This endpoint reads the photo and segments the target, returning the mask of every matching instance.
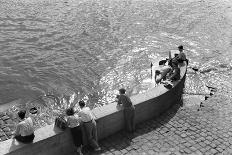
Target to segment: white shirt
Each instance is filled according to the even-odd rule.
[[[76,127],[80,125],[80,118],[76,115],[70,115],[72,116],[67,116],[67,121],[68,127],[72,128]]]
[[[31,118],[29,117],[19,123],[16,127],[15,135],[27,136],[33,134],[34,132],[33,122]]]
[[[171,67],[169,66],[167,66],[163,65],[165,66],[160,66],[160,71],[162,76],[166,76],[166,75],[171,69]]]
[[[81,109],[78,113],[78,114],[80,118],[83,122],[88,122],[94,119],[94,117],[89,107],[85,107]]]

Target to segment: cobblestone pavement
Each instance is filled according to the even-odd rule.
[[[221,154],[232,154],[232,103],[230,99],[221,94],[215,94],[213,97],[203,102],[203,106],[198,111],[198,108],[186,107],[179,107],[178,105],[174,105],[171,109],[156,119],[153,119],[137,125],[135,135],[127,135],[120,132],[100,141],[100,144],[102,148],[102,152],[94,152],[84,153],[86,154],[119,155],[126,154],[137,155],[135,154],[143,155],[166,154],[202,154],[206,155]]]
[[[3,141],[8,139],[11,138],[14,130],[14,127],[11,127],[5,125],[7,124],[13,124],[15,121],[10,115],[5,112],[0,112],[0,141]]]

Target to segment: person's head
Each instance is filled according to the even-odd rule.
[[[162,73],[158,70],[155,71],[156,75],[158,75]]]
[[[18,115],[20,119],[24,119],[25,117],[26,111],[24,110],[20,110],[18,113]]]
[[[179,55],[175,53],[174,56],[175,57],[177,57]]]
[[[182,52],[183,50],[183,45],[179,45],[181,46],[178,46],[179,51]]]
[[[79,100],[79,104],[80,108],[86,107],[85,106],[86,104],[85,103],[82,99],[80,102]]]
[[[159,60],[159,65],[165,65],[165,64],[167,60],[161,60],[160,62]]]
[[[69,108],[66,110],[66,114],[69,116],[74,115],[74,109],[73,108]]]
[[[125,94],[126,90],[124,88],[120,88],[122,89],[119,89],[119,93],[121,94]]]

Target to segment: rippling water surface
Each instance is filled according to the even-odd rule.
[[[22,103],[29,101],[44,93],[51,92],[57,95],[69,95],[75,92],[79,98],[87,98],[89,102],[103,104],[112,101],[116,90],[121,87],[126,87],[130,91],[142,81],[150,78],[149,66],[152,61],[155,65],[161,59],[166,57],[169,50],[174,49],[181,44],[185,47],[187,56],[190,60],[190,66],[198,68],[200,72],[195,73],[192,69],[188,69],[186,84],[186,92],[193,93],[206,93],[206,85],[214,86],[232,95],[232,82],[231,78],[232,70],[232,53],[231,49],[232,41],[231,35],[232,11],[230,0],[190,0],[186,1],[182,0],[91,0],[1,0],[0,11],[0,97],[0,105],[18,99],[22,99]]]

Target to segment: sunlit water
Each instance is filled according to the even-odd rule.
[[[181,44],[185,47],[187,56],[190,61],[190,67],[200,68],[198,73],[188,68],[185,93],[207,93],[206,85],[216,87],[220,91],[225,91],[228,95],[232,95],[232,82],[231,78],[232,70],[232,53],[231,49],[232,41],[231,35],[232,11],[230,0],[225,1],[211,0],[146,0],[142,1],[134,0],[39,0],[1,0],[0,9],[0,97],[0,103],[4,104],[17,99],[22,99],[21,104],[28,102],[43,94],[50,93],[60,96],[65,95],[77,94],[77,100],[85,98],[92,107],[94,103],[103,104],[112,102],[119,88],[125,87],[130,95],[133,89],[143,81],[150,78],[150,63],[157,65],[158,61],[168,56],[168,51],[175,48]],[[40,114],[48,114],[55,109],[53,105],[46,102],[47,109]]]

